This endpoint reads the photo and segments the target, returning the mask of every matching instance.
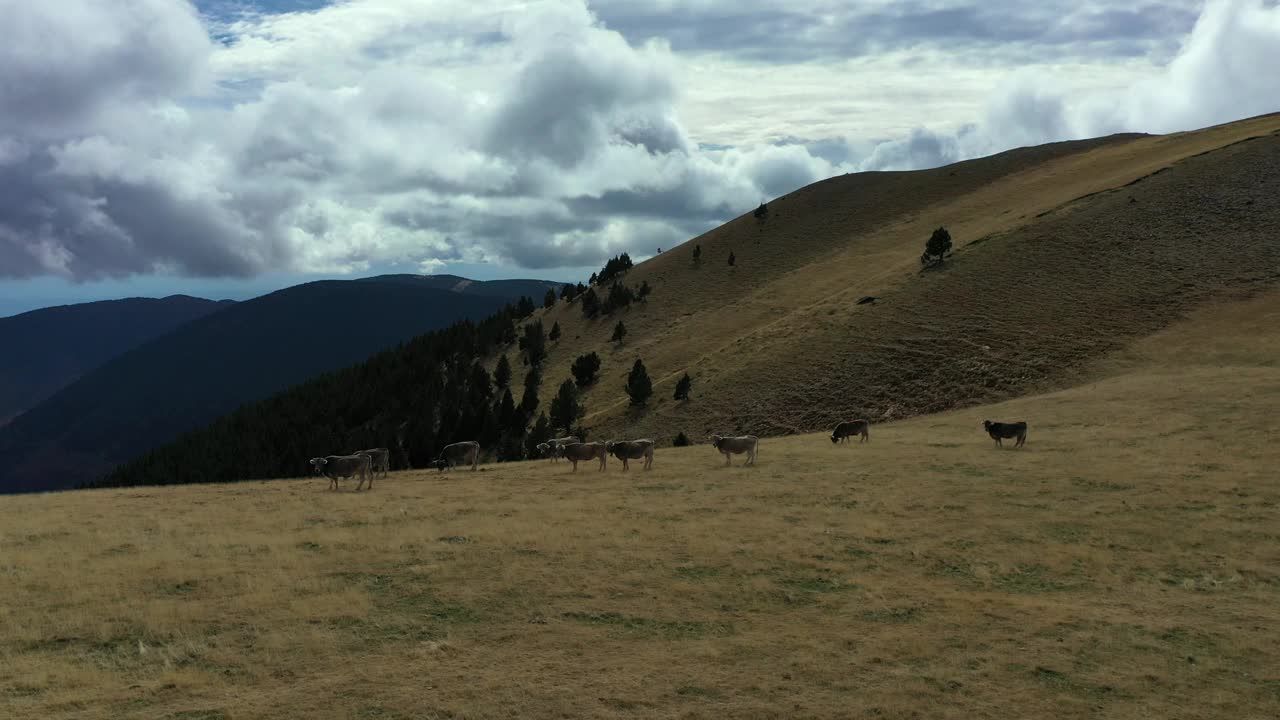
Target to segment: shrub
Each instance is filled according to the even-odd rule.
[[[686,372],[676,385],[674,395],[674,400],[688,400],[691,389],[692,383],[691,377]]]
[[[596,317],[600,311],[600,302],[594,288],[588,288],[582,296],[582,308],[584,317],[591,319]]]
[[[588,354],[582,355],[575,359],[571,367],[571,371],[578,385],[584,387],[591,385],[596,380],[597,374],[601,366],[601,361],[597,353],[593,352]]]
[[[673,441],[673,447],[681,447],[690,446],[691,442],[685,433],[681,430],[675,437]]]
[[[548,309],[554,306],[556,302],[556,293],[553,288],[549,288],[544,297],[543,307]]]
[[[692,255],[693,262],[699,262],[702,254],[701,248],[700,244],[695,245]]]
[[[533,367],[538,367],[546,356],[546,340],[541,319],[524,325],[524,333],[519,342],[519,348],[525,352],[528,364]]]
[[[557,341],[561,336],[561,330],[558,321],[553,324],[553,326],[547,338],[552,341]]]
[[[941,263],[946,255],[952,249],[952,239],[950,233],[942,226],[933,231],[926,245],[925,250],[921,257],[921,263],[928,265]]]
[[[638,290],[637,295],[638,299],[643,302],[647,302],[647,297],[651,292],[651,288],[647,281],[642,282]]]
[[[616,325],[610,339],[615,342],[621,344],[627,332],[627,330],[623,322],[619,321]]]
[[[731,251],[728,257],[728,265],[732,267],[736,265],[736,258],[733,252]]]

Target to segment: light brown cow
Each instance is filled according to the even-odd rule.
[[[553,463],[558,461],[562,455],[563,447],[568,444],[580,442],[579,438],[572,436],[551,439],[536,446],[540,453],[545,457],[549,457]]]
[[[648,470],[652,468],[654,449],[654,442],[648,438],[629,441],[610,441],[606,443],[607,451],[622,461],[624,471],[629,469],[629,459],[644,459],[643,469]]]
[[[746,453],[748,457],[743,465],[753,465],[755,461],[758,447],[758,437],[751,435],[731,437],[712,435],[708,437],[714,447],[725,456],[726,466],[730,466],[730,455]]]
[[[448,445],[443,448],[439,457],[434,462],[435,466],[442,472],[457,465],[470,465],[473,472],[477,469],[480,446],[477,441],[463,441]]]
[[[384,480],[389,471],[389,448],[372,448],[372,449],[356,451],[353,455],[370,455],[372,471],[375,473],[381,472]]]
[[[831,436],[831,440],[833,444],[847,441],[849,437],[856,435],[861,435],[860,443],[869,441],[869,423],[865,418],[852,421],[845,421],[838,423]]]
[[[330,489],[338,490],[338,478],[347,478],[358,475],[360,479],[356,489],[357,493],[368,479],[370,491],[373,483],[371,458],[367,455],[349,455],[345,456],[329,455],[329,456],[312,458],[310,461],[316,472],[324,475],[330,479]]]
[[[562,456],[573,464],[573,471],[576,472],[578,462],[599,458],[599,470],[604,471],[607,465],[608,450],[605,443],[594,442],[590,443],[571,443],[562,447]]]

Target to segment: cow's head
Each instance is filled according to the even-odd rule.
[[[983,425],[985,430],[990,431],[994,423],[988,420],[984,420]]]
[[[833,432],[833,433],[830,438],[833,444],[839,443],[839,439],[836,433]]]
[[[310,460],[310,463],[316,473],[321,473],[328,461],[323,457],[315,457]]]
[[[712,445],[718,449],[721,443],[722,437],[718,435],[709,435],[708,439]]]
[[[440,458],[432,462],[432,465],[436,467],[442,473],[446,467],[448,463],[444,458]]]

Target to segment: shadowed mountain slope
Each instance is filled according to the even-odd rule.
[[[182,295],[174,295],[163,298],[132,298],[50,307],[0,319],[0,333],[5,349],[0,355],[0,426],[94,368],[128,350],[184,324],[229,305],[231,301],[218,302]]]
[[[415,336],[460,320],[486,317],[517,297],[463,293],[394,280],[382,282],[375,278],[357,281],[320,281],[293,287],[234,305],[125,353],[39,404],[0,431],[0,451],[8,458],[0,473],[0,491],[11,492],[66,488],[96,479],[117,464],[247,403],[329,370],[349,365]]]

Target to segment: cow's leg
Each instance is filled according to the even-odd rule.
[[[727,451],[724,454],[726,461],[725,466],[727,467],[731,465],[730,459],[730,455]]]

